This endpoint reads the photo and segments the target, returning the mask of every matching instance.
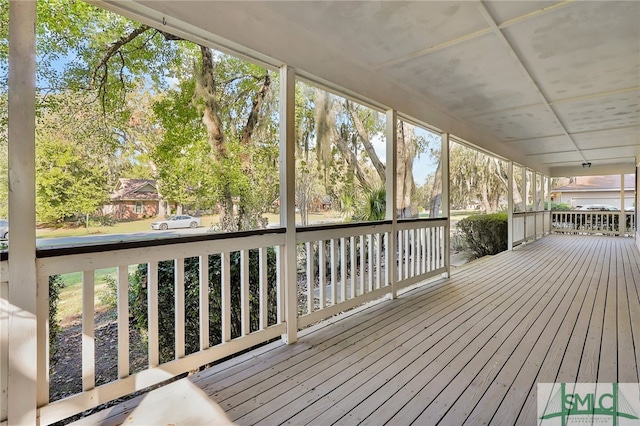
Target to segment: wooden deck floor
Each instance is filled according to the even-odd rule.
[[[82,420],[81,424],[215,424],[217,406],[237,425],[318,424],[390,424],[395,425],[536,424],[536,384],[540,382],[640,382],[640,256],[631,238],[553,235],[508,253],[474,262],[453,272],[452,278],[344,316],[337,317],[305,333],[296,344],[287,346],[277,342],[152,393]]]

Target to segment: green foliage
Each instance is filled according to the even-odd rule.
[[[174,261],[165,261],[158,264],[158,282],[159,342],[161,363],[174,359],[175,335],[175,314]],[[199,258],[186,258],[185,263],[184,279],[185,285],[185,332],[186,354],[199,351]],[[209,339],[211,346],[221,342],[221,306],[222,302],[221,283],[221,255],[212,255],[208,257],[209,267],[209,324],[210,328]],[[132,323],[146,334],[148,330],[147,303],[147,265],[142,263],[130,277],[130,287],[129,300]],[[231,302],[231,338],[239,337],[241,328],[240,287],[241,259],[240,252],[231,252],[230,258]],[[259,326],[259,259],[257,250],[250,250],[249,261],[250,299],[250,329],[255,332]],[[276,257],[274,249],[269,248],[267,260],[268,294],[268,324],[274,324],[277,318],[276,285]]]
[[[380,186],[381,187],[368,188],[364,188],[364,193],[360,201],[357,206],[354,215],[354,219],[362,221],[377,221],[384,220],[386,216],[386,192],[385,188]]]
[[[60,293],[64,286],[64,281],[60,275],[53,275],[49,277],[49,333],[50,359],[54,359],[54,356],[58,348],[57,345],[57,336],[60,330],[60,327],[57,320],[58,304],[60,296]]]
[[[568,211],[573,209],[571,205],[567,203],[559,203],[551,202],[551,210],[554,211]],[[548,205],[546,201],[544,203],[544,209],[548,211]]]
[[[477,215],[469,216],[459,221],[457,225],[458,230],[463,233],[468,247],[472,253],[472,258],[479,258],[488,255],[496,254],[506,250],[508,245],[508,215],[505,213],[493,213],[495,214]]]
[[[450,188],[452,208],[457,209],[462,209],[471,201],[481,202],[484,212],[497,212],[501,198],[506,199],[508,177],[506,163],[503,161],[485,154],[473,148],[453,142],[450,149],[450,174],[451,184]]]
[[[40,222],[58,222],[70,217],[80,214],[94,213],[106,198],[108,191],[106,185],[105,170],[97,164],[92,166],[85,157],[83,148],[63,140],[53,139],[40,139],[37,145],[36,183],[37,217]]]

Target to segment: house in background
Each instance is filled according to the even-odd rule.
[[[607,176],[584,176],[561,179],[559,183],[561,186],[551,189],[551,201],[557,203],[565,203],[570,205],[575,208],[590,204],[604,204],[613,206],[619,208],[621,207],[621,175],[609,175]],[[635,190],[634,175],[630,174],[624,175],[625,209],[634,207]]]
[[[110,196],[110,203],[103,206],[102,210],[103,214],[117,220],[130,220],[157,216],[159,209],[159,196],[156,181],[147,179],[139,179],[119,178],[118,182]]]

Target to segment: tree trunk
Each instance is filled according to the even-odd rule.
[[[411,207],[411,198],[412,192],[415,186],[413,179],[412,167],[416,149],[412,136],[412,126],[402,122],[398,128],[397,139],[397,163],[396,176],[398,188],[397,189],[397,196],[396,200],[398,212],[397,213],[399,218],[407,218],[412,216]]]
[[[360,118],[357,113],[357,109],[347,100],[346,105],[359,136],[368,155],[381,180],[383,186],[386,181],[386,176],[385,165],[380,160],[371,142],[368,134]]]
[[[442,165],[441,167],[442,159],[441,155],[438,162],[436,171],[434,177],[434,182],[432,192],[432,200],[430,208],[430,217],[433,218],[438,217],[441,205],[442,185]]]

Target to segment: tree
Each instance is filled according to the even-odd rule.
[[[51,0],[38,6],[37,44],[39,55],[38,79],[39,109],[53,114],[58,107],[56,96],[62,93],[78,94],[84,105],[76,109],[100,110],[118,147],[104,158],[109,165],[109,178],[124,174],[158,178],[161,191],[173,192],[179,201],[194,204],[205,194],[204,204],[212,204],[214,195],[222,213],[222,225],[225,230],[247,229],[260,221],[261,212],[273,201],[277,188],[277,128],[273,123],[277,117],[273,93],[274,75],[265,69],[228,56],[82,2],[67,0]],[[182,117],[197,111],[202,140],[192,145],[180,144],[182,160],[162,155],[176,150],[156,149],[161,142],[174,142],[178,139],[164,134],[178,135],[183,124],[175,120],[162,120],[153,104],[163,102],[163,94],[173,87],[184,88],[185,80],[191,80],[190,97],[186,103],[173,103],[174,113]],[[0,57],[7,59],[6,43],[0,46]],[[0,4],[0,14],[6,15],[8,9],[6,1]],[[1,30],[3,40],[7,40],[6,27]],[[75,112],[69,115],[79,121]],[[161,167],[156,161],[165,160]],[[178,127],[169,130],[168,124]],[[179,173],[187,173],[186,179]]]
[[[47,223],[58,222],[81,214],[86,215],[94,213],[106,199],[108,193],[105,176],[105,168],[97,164],[91,165],[82,151],[78,146],[63,139],[48,135],[37,140],[36,185],[36,208],[38,221]]]
[[[485,154],[477,150],[457,143],[452,143],[450,153],[450,190],[452,206],[459,208],[467,205],[469,201],[475,201],[481,204],[484,211],[489,213],[498,211],[501,198],[506,198],[508,179],[505,162]]]

